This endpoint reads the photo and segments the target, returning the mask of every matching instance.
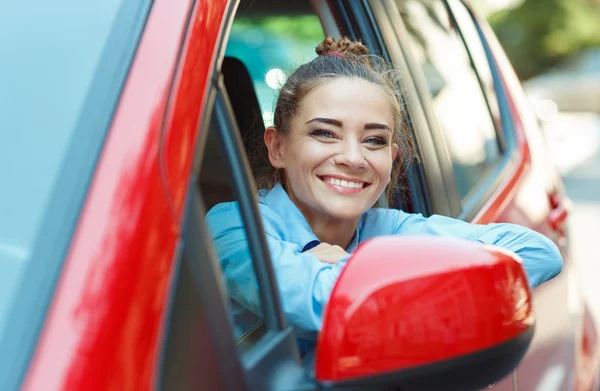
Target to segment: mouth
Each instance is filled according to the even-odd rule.
[[[357,193],[368,187],[372,183],[357,179],[343,179],[335,177],[329,176],[317,176],[323,182],[330,188],[340,193],[347,194],[352,194]]]

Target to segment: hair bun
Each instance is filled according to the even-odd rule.
[[[353,41],[347,38],[348,37],[343,37],[337,41],[332,37],[328,37],[316,47],[316,53],[321,56],[326,56],[333,52],[340,53],[344,55],[353,55],[358,56],[363,55],[367,55],[369,52],[368,48],[365,45],[358,41]]]

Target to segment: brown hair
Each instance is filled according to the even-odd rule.
[[[354,41],[344,37],[338,40],[328,37],[316,47],[317,58],[301,66],[293,73],[289,77],[279,92],[274,113],[274,127],[285,135],[290,129],[290,124],[297,111],[304,96],[315,87],[334,78],[360,78],[378,85],[389,98],[394,110],[394,118],[393,141],[398,144],[400,153],[394,164],[390,184],[387,190],[387,201],[391,203],[403,166],[416,157],[413,140],[402,118],[401,102],[397,74],[394,70],[383,58],[369,54],[368,48],[360,42]],[[271,188],[278,182],[284,182],[284,175],[271,166],[266,156],[266,151],[260,151],[262,167],[253,167],[258,188]],[[267,149],[263,144],[262,149]]]

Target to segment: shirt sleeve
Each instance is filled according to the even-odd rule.
[[[325,264],[309,253],[302,253],[298,245],[282,240],[263,217],[267,240],[283,310],[287,320],[300,331],[315,332],[321,330],[323,309],[329,298],[334,285],[347,261],[347,256],[335,265]],[[216,206],[207,214],[207,221],[224,275],[226,286],[231,297],[242,305],[256,314],[261,314],[257,282],[243,224],[236,204],[231,203]]]
[[[401,215],[394,229],[394,234],[424,234],[459,238],[476,241],[486,244],[498,246],[511,251],[520,256],[531,286],[535,287],[559,274],[562,269],[563,260],[559,250],[553,242],[542,234],[525,227],[514,224],[504,223],[495,223],[486,225],[474,224],[443,216],[436,215],[426,218],[419,214],[406,214],[400,211]]]

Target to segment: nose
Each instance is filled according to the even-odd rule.
[[[346,140],[341,144],[341,149],[338,154],[334,158],[334,162],[337,164],[347,166],[350,170],[355,170],[363,168],[366,166],[366,162],[363,149],[360,143],[356,140]]]

